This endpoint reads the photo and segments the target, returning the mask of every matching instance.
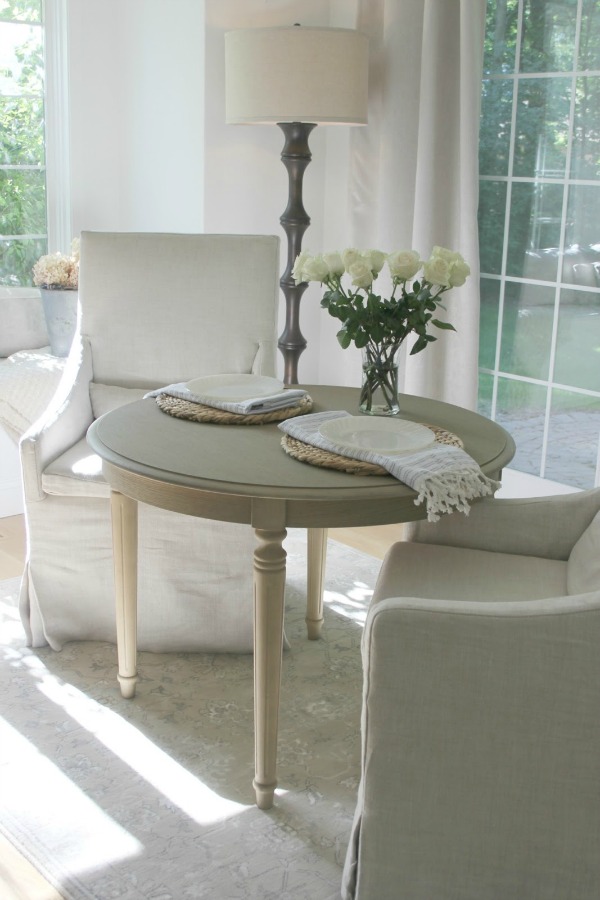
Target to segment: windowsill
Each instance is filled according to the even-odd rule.
[[[502,479],[502,486],[495,496],[499,498],[512,498],[545,496],[578,492],[580,488],[577,488],[508,468],[503,470]]]

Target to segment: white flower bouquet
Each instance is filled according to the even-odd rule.
[[[378,250],[358,250],[353,248],[315,256],[303,251],[296,259],[292,274],[296,283],[318,281],[326,287],[320,305],[343,324],[336,336],[344,349],[353,344],[363,350],[363,371],[364,375],[361,409],[371,413],[373,395],[377,390],[385,396],[385,404],[397,412],[397,352],[406,338],[413,333],[417,336],[410,355],[418,353],[437,338],[427,330],[432,326],[445,330],[455,330],[452,324],[434,317],[438,307],[444,308],[439,297],[452,288],[462,286],[471,271],[461,254],[435,245],[428,260],[423,261],[415,250],[398,251],[387,254]],[[391,278],[392,288],[389,298],[375,292],[373,284],[386,264]]]
[[[77,290],[79,273],[79,239],[73,239],[71,247],[71,255],[66,255],[59,252],[42,256],[33,267],[33,277],[34,285],[47,290]]]

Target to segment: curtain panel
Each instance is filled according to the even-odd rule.
[[[357,28],[370,36],[369,127],[352,130],[350,138],[349,206],[352,244],[358,247],[377,247],[384,250],[415,249],[425,258],[435,244],[459,251],[471,266],[471,276],[464,287],[447,295],[447,318],[458,332],[437,331],[438,340],[421,353],[412,357],[404,351],[402,390],[475,409],[477,398],[479,314],[479,253],[477,219],[478,197],[478,143],[485,21],[485,0],[359,0]]]

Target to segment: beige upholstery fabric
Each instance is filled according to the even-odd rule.
[[[346,900],[429,900],[453,897],[462,900],[546,900],[550,897],[589,900],[600,897],[600,643],[600,586],[586,593],[567,595],[567,573],[572,560],[488,551],[489,541],[512,549],[521,534],[527,549],[539,548],[539,535],[526,537],[520,512],[530,528],[535,516],[555,553],[564,556],[560,531],[567,530],[572,548],[600,507],[600,490],[571,495],[567,504],[576,526],[557,515],[567,497],[537,499],[533,518],[531,502],[494,500],[475,505],[465,527],[464,517],[448,516],[439,532],[446,543],[455,521],[460,548],[433,544],[435,527],[426,530],[429,543],[394,545],[384,563],[367,619],[363,642],[364,682],[362,725],[362,773],[354,825],[345,865],[343,895]]]
[[[583,533],[574,546],[569,557],[567,574],[568,592],[574,594],[600,590],[600,513],[597,513],[592,522]]]
[[[404,596],[448,600],[469,600],[485,602],[535,599],[565,594],[567,590],[567,563],[561,560],[547,560],[537,557],[522,557],[512,554],[500,554],[487,551],[404,542],[393,545],[386,556],[378,581],[377,597]]]
[[[84,438],[93,419],[164,384],[222,372],[275,375],[276,334],[279,291],[279,240],[271,236],[83,233],[81,242],[80,297],[81,318],[63,379],[50,406],[21,442],[29,550],[21,595],[21,614],[31,645],[61,648],[65,641],[95,639],[115,641],[113,573],[109,489],[101,474],[101,463]],[[139,534],[139,649],[250,652],[253,644],[252,577],[253,532],[250,527],[202,520],[140,505]]]
[[[31,289],[30,296],[23,296],[23,289],[14,292],[9,288],[3,288],[3,295],[0,299],[0,321],[2,325],[0,332],[0,357],[7,357],[24,350],[45,347],[48,343],[48,337],[40,294],[37,289]]]
[[[90,398],[94,420],[98,418],[102,415],[126,404],[132,402],[142,399],[147,391],[142,388],[131,388],[119,387],[114,385],[100,384],[92,382],[90,385]]]

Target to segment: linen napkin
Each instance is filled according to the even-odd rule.
[[[243,415],[264,413],[274,410],[297,406],[303,398],[307,396],[307,392],[301,389],[283,390],[267,396],[246,399],[242,401],[218,401],[213,398],[196,394],[190,391],[184,382],[173,384],[151,391],[144,395],[144,399],[165,394],[184,400],[197,403],[229,412]]]
[[[337,444],[320,433],[321,425],[331,420],[349,416],[349,412],[337,410],[301,416],[278,424],[279,429],[300,441],[339,455],[379,465],[396,478],[417,492],[415,506],[425,502],[428,522],[438,522],[442,513],[450,513],[456,510],[469,515],[469,500],[491,495],[500,487],[500,483],[486,477],[476,462],[461,448],[435,443],[421,450],[400,455],[388,455],[367,449],[351,448]]]

